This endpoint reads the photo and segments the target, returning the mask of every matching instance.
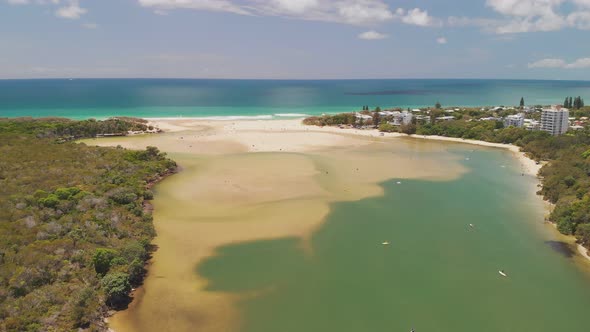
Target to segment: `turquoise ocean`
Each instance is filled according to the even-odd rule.
[[[283,118],[354,111],[365,105],[372,107],[420,107],[431,106],[438,102],[445,106],[469,106],[516,105],[523,96],[527,104],[561,104],[566,96],[585,96],[590,98],[590,81],[491,80],[455,79],[401,79],[379,80],[229,80],[183,79],[42,79],[36,80],[0,80],[0,117],[12,117],[29,116],[36,117],[59,116],[77,119],[92,118],[106,118],[112,116],[128,116],[166,118],[173,117],[207,117],[224,118],[228,117]]]

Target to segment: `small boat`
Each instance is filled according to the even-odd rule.
[[[501,276],[505,277],[509,276],[502,270],[500,270],[499,273]]]
[[[474,226],[475,225],[470,223],[469,226],[473,228]]]
[[[388,245],[391,243],[387,241],[385,241],[381,243],[383,244],[381,245]]]

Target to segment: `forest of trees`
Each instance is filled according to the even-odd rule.
[[[141,283],[145,272],[144,267],[152,249],[150,243],[155,234],[148,202],[152,198],[151,185],[176,169],[176,164],[152,146],[143,151],[132,151],[119,148],[93,147],[66,141],[71,137],[92,137],[98,133],[119,133],[141,127],[140,123],[126,120],[88,121],[15,119],[0,121],[0,235],[0,331],[68,331],[83,328],[96,331],[105,329],[103,318],[109,308],[123,307],[128,303],[130,290]]]
[[[33,133],[38,138],[54,138],[58,137],[63,140],[69,140],[81,138],[92,138],[101,135],[126,135],[130,131],[135,131],[142,132],[155,129],[152,126],[148,125],[146,120],[142,119],[123,117],[118,117],[100,121],[92,119],[78,121],[62,118],[44,118],[40,119],[26,118],[16,118],[10,119],[4,118],[0,118],[0,127],[3,133],[12,133],[19,134],[24,132]]]
[[[564,101],[564,106],[565,108],[578,110],[584,107],[585,106],[584,101],[579,95],[578,97],[574,98],[570,97],[566,97]]]

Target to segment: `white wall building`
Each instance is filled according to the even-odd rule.
[[[443,121],[450,121],[455,120],[455,117],[453,116],[439,116],[441,117],[437,117],[436,120]]]
[[[390,124],[397,125],[406,125],[411,123],[414,116],[411,112],[405,111],[401,112],[397,111],[394,111],[392,115],[393,115],[393,120]]]
[[[522,113],[518,113],[520,114],[506,116],[503,120],[504,127],[511,127],[509,126],[515,127],[519,127],[517,128],[523,127],[524,123],[524,114]]]
[[[528,130],[540,130],[540,122],[532,119],[525,119],[524,122],[524,127]]]
[[[548,109],[543,109],[541,114],[541,118],[540,129],[543,131],[549,132],[552,136],[564,134],[568,130],[569,126],[569,109],[555,107]]]

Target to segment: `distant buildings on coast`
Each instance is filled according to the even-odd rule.
[[[529,130],[538,130],[545,131],[555,136],[565,134],[570,127],[569,110],[560,106],[554,106],[550,108],[523,108],[523,112],[516,114],[508,115],[503,118],[483,118],[480,120],[494,120],[503,122],[504,127],[510,127],[525,128]],[[526,114],[536,113],[540,111],[541,115],[540,121],[531,118],[527,119]],[[574,129],[584,128],[577,125]]]
[[[503,118],[504,127],[523,127],[530,130],[539,130],[547,132],[555,136],[565,134],[570,128],[569,110],[560,106],[555,106],[553,107],[540,109],[541,117],[540,121],[532,119],[526,119],[525,113],[521,113],[513,115],[509,115]],[[578,126],[572,126],[573,129],[579,129],[584,127]],[[529,108],[528,113],[537,112],[537,110],[530,111]]]
[[[482,108],[477,112],[493,112],[490,116],[486,116],[471,118],[465,121],[495,121],[503,123],[504,128],[513,127],[545,131],[555,136],[564,134],[570,129],[578,130],[583,128],[589,118],[581,118],[577,120],[569,117],[569,110],[559,105],[548,108],[524,106],[519,108],[499,106],[488,108]],[[415,122],[424,123],[429,123],[433,120],[437,122],[457,120],[461,118],[464,111],[469,111],[471,108],[456,108],[438,109],[439,113],[434,118],[430,108],[426,109],[411,109],[403,110],[399,109],[393,110],[382,110],[378,109],[370,113],[367,106],[362,112],[356,112],[355,116],[361,123],[370,123],[375,120],[375,116],[382,119],[387,119],[388,124],[396,126],[407,125]],[[507,113],[514,113],[519,112],[515,114],[504,115]]]

